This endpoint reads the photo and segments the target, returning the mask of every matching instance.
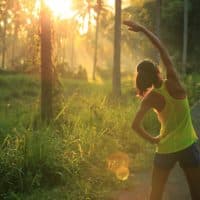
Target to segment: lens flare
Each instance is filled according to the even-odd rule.
[[[129,166],[130,160],[127,154],[122,152],[118,152],[111,154],[107,159],[108,170],[116,174],[117,179],[124,181],[128,179],[130,173],[129,170]]]
[[[120,166],[122,167],[120,167],[117,169],[115,174],[116,174],[117,179],[122,180],[120,181],[124,181],[128,179],[130,172],[129,174],[129,169],[126,167]]]

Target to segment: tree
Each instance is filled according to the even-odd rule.
[[[120,60],[121,50],[121,0],[117,0],[116,2],[115,0],[115,18],[114,35],[114,48],[113,65],[113,74],[112,87],[112,91],[115,96],[120,96],[121,94],[121,79],[120,68],[120,64],[121,58]]]
[[[161,10],[162,0],[156,0],[156,25],[155,29],[156,27],[156,32],[157,36],[160,36],[160,31],[161,17]]]
[[[160,32],[161,18],[161,10],[162,0],[156,0],[156,24],[155,28],[157,36],[160,37]],[[156,61],[158,64],[160,60],[160,56],[157,52],[156,54]]]
[[[183,68],[182,70],[184,74],[186,70],[187,58],[187,54],[188,38],[188,0],[184,0],[184,24],[183,39],[183,46],[182,61]]]
[[[27,23],[27,14],[31,15],[32,14],[28,13],[28,8],[27,8],[25,3],[24,2],[23,4],[21,0],[5,0],[0,2],[0,19],[1,25],[0,23],[1,43],[1,58],[2,56],[1,64],[2,68],[9,67],[9,64],[11,64],[11,68],[12,68],[18,64],[15,61],[16,54],[15,50],[16,50],[18,46],[18,42],[19,38],[18,39],[18,34],[20,31],[20,29],[24,31],[25,32],[29,32],[29,30],[25,27]],[[19,47],[18,49],[18,55],[20,54]],[[26,38],[25,34],[24,35]]]
[[[51,27],[51,15],[49,10],[45,4],[44,5],[44,1],[41,1],[41,116],[42,122],[49,123],[51,120],[53,116],[52,111],[52,104],[53,100],[52,99],[53,78],[53,74],[52,67],[53,69],[52,58],[52,48]]]
[[[7,24],[7,20],[5,17],[3,20],[3,24],[4,28],[3,26],[2,42],[2,61],[1,66],[4,70],[5,66],[5,62],[6,50],[6,36]]]
[[[5,68],[5,64],[6,50],[7,46],[6,41],[8,23],[8,19],[10,16],[10,8],[9,10],[10,4],[12,2],[8,1],[1,1],[0,4],[0,17],[1,21],[2,43],[2,53],[1,57],[2,55],[1,66],[3,68]]]
[[[108,6],[105,5],[103,0],[96,0],[96,3],[92,3],[94,2],[90,0],[86,0],[85,3],[86,6],[77,8],[78,11],[79,9],[79,14],[77,14],[83,18],[88,18],[88,33],[92,32],[91,31],[91,18],[95,17],[93,12],[97,13],[96,14],[95,19],[96,23],[95,30],[94,49],[93,70],[92,68],[92,79],[95,80],[96,78],[96,70],[98,59],[98,50],[99,44],[98,46],[99,36],[99,30],[100,26],[102,23],[102,19],[105,21],[101,15],[110,13]]]
[[[96,20],[96,24],[95,41],[94,57],[93,70],[93,80],[95,80],[95,76],[97,63],[98,59],[97,61],[98,53],[98,46],[99,34],[99,30],[100,22],[102,25],[102,21],[106,19],[103,18],[103,20],[99,17],[101,17],[101,13],[103,13],[107,15],[110,13],[109,8],[109,6],[108,6],[104,4],[103,5],[103,0],[97,0],[97,2],[95,6],[94,5],[94,9],[97,15]],[[88,2],[90,2],[89,0]]]
[[[94,56],[93,71],[93,75],[92,77],[94,81],[95,79],[96,68],[97,62],[98,44],[99,28],[99,20],[100,14],[102,7],[102,0],[97,0],[96,9],[95,9],[97,14],[96,21],[96,26],[95,41]]]
[[[20,3],[22,2],[19,1],[14,1],[12,6],[13,14],[13,30],[12,43],[11,60],[11,64],[13,68],[15,65],[15,51],[17,46],[18,38],[18,31],[20,27],[21,23],[21,19],[22,17],[21,15],[25,14],[23,13],[22,12]]]

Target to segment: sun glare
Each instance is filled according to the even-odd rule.
[[[107,3],[106,3],[109,7],[114,8],[115,2],[115,0],[107,0]]]
[[[96,17],[97,15],[95,11],[93,10],[95,9],[91,9],[90,12],[91,13],[88,13],[84,16],[77,16],[76,19],[79,24],[79,31],[81,35],[83,35],[87,33],[89,29],[89,25],[92,25],[94,28],[96,25]]]
[[[83,17],[83,15],[79,15],[79,12],[73,8],[73,0],[45,0],[46,5],[49,7],[52,12],[54,16],[60,19],[70,19],[74,18],[75,21],[78,22],[79,26],[79,31],[80,35],[83,35],[87,33],[89,29],[90,26],[95,27],[96,25],[96,18],[97,14],[93,8],[90,9],[90,13],[86,13]],[[111,8],[112,9],[113,9],[115,4],[115,0],[107,0],[105,4]],[[84,1],[85,7],[84,9],[88,10],[88,2],[86,1]],[[123,3],[123,4],[129,2],[129,0],[124,0]]]
[[[72,5],[72,0],[45,0],[46,5],[51,9],[54,15],[55,16],[62,19],[68,19],[73,18],[76,13],[76,11],[72,9],[73,3]]]
[[[86,13],[86,15],[84,16],[78,14],[78,11],[73,8],[73,0],[45,0],[46,5],[49,7],[55,17],[57,17],[60,19],[70,19],[74,18],[74,19],[79,25],[79,31],[80,35],[83,35],[87,33],[89,29],[89,25],[96,26],[96,11],[95,13],[94,9],[90,9],[90,13]],[[87,8],[87,1],[84,1],[85,7],[86,10]]]

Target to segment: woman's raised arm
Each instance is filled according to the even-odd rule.
[[[179,83],[179,79],[175,69],[168,53],[168,52],[158,37],[153,33],[143,26],[134,22],[130,21],[124,21],[123,23],[128,26],[130,31],[139,32],[141,32],[145,34],[156,48],[158,49],[162,60],[166,69],[167,75],[167,79],[172,79],[170,80],[178,81]]]

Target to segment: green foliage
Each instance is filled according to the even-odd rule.
[[[171,1],[167,0],[162,0],[161,9],[161,13],[160,36],[165,45],[169,51],[172,59],[176,65],[176,66],[181,72],[182,64],[183,40],[184,20],[184,0],[175,0]],[[199,38],[198,36],[200,33],[199,27],[200,23],[199,18],[199,13],[200,5],[198,0],[189,0],[188,11],[188,44],[187,67],[190,71],[195,72],[199,72],[199,54],[200,50],[199,45]],[[143,2],[142,6],[137,5],[137,1],[133,1],[133,5],[125,9],[124,12],[130,14],[130,19],[138,22],[144,25],[154,32],[155,32],[156,18],[156,1],[146,0],[139,2]],[[150,43],[140,34],[127,33],[126,29],[123,38],[133,53],[134,60],[140,59],[147,57],[154,59],[155,54],[153,46],[149,45]],[[134,2],[136,2],[135,7]]]
[[[86,80],[88,79],[86,69],[83,68],[81,64],[80,66],[79,64],[78,69],[75,69],[69,66],[69,64],[64,62],[64,63],[57,64],[56,68],[60,77],[70,79],[75,79]]]
[[[36,77],[26,76],[22,74],[7,74],[9,75],[4,74],[2,75],[0,75],[0,88],[2,93],[0,97],[1,102],[3,101],[7,101],[12,100],[21,99],[28,96],[29,98],[32,97],[38,96],[39,92],[39,84],[40,86],[39,78]]]
[[[76,199],[106,199],[112,191],[123,188],[134,187],[134,179],[131,178],[124,182],[117,180],[114,174],[107,170],[106,160],[110,154],[119,151],[126,152],[131,160],[130,170],[133,174],[150,167],[152,160],[154,146],[150,145],[137,136],[131,129],[131,123],[138,105],[138,101],[134,96],[131,81],[123,81],[123,96],[119,99],[113,99],[113,97],[108,95],[111,90],[111,84],[109,81],[102,84],[89,83],[79,80],[63,80],[64,91],[62,105],[57,115],[52,123],[50,127],[43,127],[39,124],[35,127],[33,126],[38,116],[38,108],[39,84],[37,79],[29,76],[17,75],[6,75],[0,76],[2,94],[0,101],[1,106],[0,121],[0,199],[25,199],[29,200],[44,199],[56,199],[61,200],[67,199],[71,200]],[[154,135],[158,134],[159,126],[154,115],[151,113],[145,117],[144,126]],[[5,97],[9,97],[9,103],[11,106],[6,110],[7,101]],[[19,97],[13,96],[14,90],[20,93]],[[23,91],[35,90],[34,94]]]
[[[199,102],[200,96],[200,79],[198,74],[193,74],[195,73],[188,75],[185,79],[185,83],[187,90],[187,91],[189,98],[190,105],[194,105],[198,100]]]
[[[64,99],[60,111],[50,127],[33,126],[38,115],[38,105],[39,85],[37,79],[29,76],[17,75],[0,76],[1,88],[4,92],[1,96],[0,102],[4,108],[0,115],[0,129],[1,133],[0,144],[0,174],[1,178],[0,183],[1,193],[1,199],[91,199],[105,199],[108,194],[113,190],[130,185],[132,181],[120,182],[107,170],[106,159],[111,153],[118,151],[126,152],[132,160],[131,171],[136,171],[146,168],[150,163],[152,148],[131,131],[131,121],[138,104],[136,99],[132,99],[131,90],[131,83],[122,89],[124,94],[121,99],[115,100],[107,95],[112,87],[110,82],[101,85],[75,80],[66,80],[63,82],[64,88]],[[18,97],[12,94],[14,91],[19,93]],[[10,107],[6,108],[8,98]],[[34,94],[25,91],[32,91],[36,90]],[[63,190],[63,195],[57,193]],[[52,191],[50,192],[49,188],[55,188]]]

